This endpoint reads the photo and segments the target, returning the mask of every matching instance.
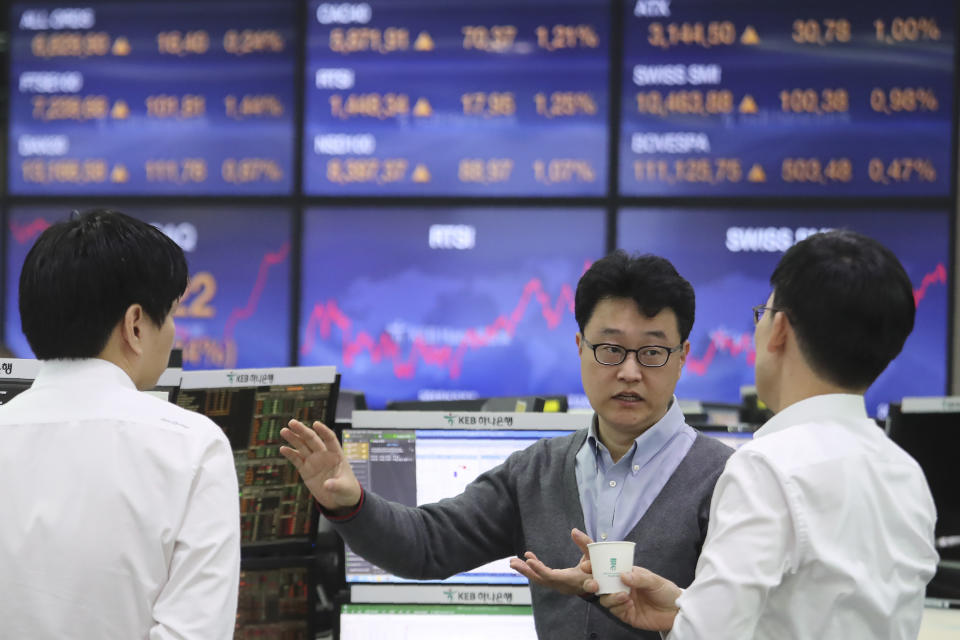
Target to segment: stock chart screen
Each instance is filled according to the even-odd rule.
[[[630,196],[768,196],[948,196],[953,172],[952,135],[956,2],[939,0],[882,0],[860,3],[819,0],[791,3],[762,0],[638,0],[624,3],[624,55],[622,73],[619,193]]]
[[[390,400],[444,400],[544,394],[582,394],[575,338],[574,293],[579,278],[593,261],[604,255],[605,212],[598,209],[549,209],[325,210],[308,210],[304,219],[299,364],[334,364],[341,375],[341,388],[363,390],[370,408],[381,408]]]
[[[305,87],[304,191],[313,195],[492,195],[537,196],[562,195],[600,196],[606,193],[610,16],[610,0],[415,0],[333,4],[312,0],[308,6],[308,33]]]
[[[290,0],[240,0],[230,3],[203,0],[191,2],[96,2],[85,5],[17,4],[11,12],[9,171],[9,192],[21,195],[117,194],[122,195],[283,195],[292,192],[294,151],[294,72],[297,47],[294,36],[294,3]]]
[[[219,207],[200,208],[130,207],[122,210],[160,228],[184,250],[190,271],[188,287],[175,312],[176,329],[174,348],[183,349],[183,369],[207,369],[284,366],[289,364],[291,213],[281,208]],[[68,210],[35,206],[12,208],[8,214],[6,269],[6,297],[5,342],[18,357],[34,357],[22,332],[18,308],[18,282],[22,265],[37,236],[51,224],[67,218]]]
[[[754,355],[752,306],[764,303],[772,291],[768,279],[783,254],[792,244],[821,229],[846,228],[871,236],[891,249],[903,264],[913,284],[917,309],[915,326],[900,355],[885,370],[865,395],[869,414],[883,417],[886,404],[911,395],[943,395],[947,386],[949,266],[950,218],[948,211],[764,211],[637,209],[620,212],[618,246],[629,251],[653,252],[666,257],[693,286],[696,293],[696,321],[690,337],[691,347],[676,393],[680,398],[739,403],[741,385],[754,385]]]

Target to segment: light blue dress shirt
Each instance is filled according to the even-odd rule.
[[[675,396],[666,414],[636,439],[630,449],[615,465],[608,449],[598,438],[596,414],[586,439],[576,456],[576,476],[586,531],[595,541],[623,540],[640,520],[690,449],[696,437],[696,431],[687,424]]]

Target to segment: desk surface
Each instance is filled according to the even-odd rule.
[[[918,640],[957,640],[960,636],[960,610],[956,609],[937,608],[925,607]]]

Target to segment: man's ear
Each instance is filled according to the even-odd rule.
[[[685,340],[682,346],[682,349],[676,354],[680,361],[680,367],[683,368],[691,347],[689,340]]]
[[[121,333],[123,340],[133,352],[141,356],[143,352],[143,324],[147,319],[145,312],[140,304],[132,304],[125,312],[121,322]]]
[[[785,312],[780,311],[775,313],[772,319],[772,326],[767,336],[767,340],[765,348],[769,352],[782,352],[786,346],[790,333],[792,333],[792,326]]]
[[[582,337],[581,335],[578,331],[575,336],[575,340],[578,350],[578,354],[581,354],[583,346],[582,345]]]

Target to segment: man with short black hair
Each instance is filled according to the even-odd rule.
[[[687,340],[694,321],[694,291],[667,260],[651,255],[631,257],[619,251],[595,262],[581,278],[575,296],[575,314],[580,330],[575,336],[584,389],[596,414],[591,428],[563,437],[539,441],[478,478],[458,497],[414,509],[396,504],[361,489],[332,431],[317,421],[312,430],[295,420],[280,433],[292,447],[281,448],[352,550],[373,563],[402,577],[420,579],[444,578],[513,554],[511,566],[530,580],[537,635],[550,640],[595,638],[634,639],[637,633],[582,597],[585,575],[577,565],[591,538],[636,541],[636,561],[649,564],[683,585],[690,582],[707,527],[710,494],[731,450],[716,440],[699,434],[686,424],[674,394],[690,346]]]
[[[45,229],[28,253],[20,277],[19,301],[23,330],[41,365],[33,386],[0,408],[0,638],[46,638],[226,640],[233,637],[239,582],[239,513],[237,477],[229,444],[221,429],[205,417],[141,392],[153,387],[166,367],[174,338],[174,310],[187,285],[188,273],[183,251],[155,227],[115,211],[94,210]]]
[[[934,545],[935,507],[920,466],[867,417],[863,394],[901,349],[913,328],[915,309],[912,285],[894,253],[868,237],[849,231],[833,231],[808,237],[788,250],[771,276],[772,292],[765,304],[754,307],[757,392],[775,414],[729,461],[714,491],[708,533],[692,585],[685,591],[648,568],[636,567],[622,578],[632,591],[602,597],[600,601],[622,620],[638,628],[665,631],[670,640],[709,639],[815,640],[860,638],[915,639],[920,629],[925,585],[934,574],[938,557]],[[596,591],[596,581],[587,580],[585,590]]]

